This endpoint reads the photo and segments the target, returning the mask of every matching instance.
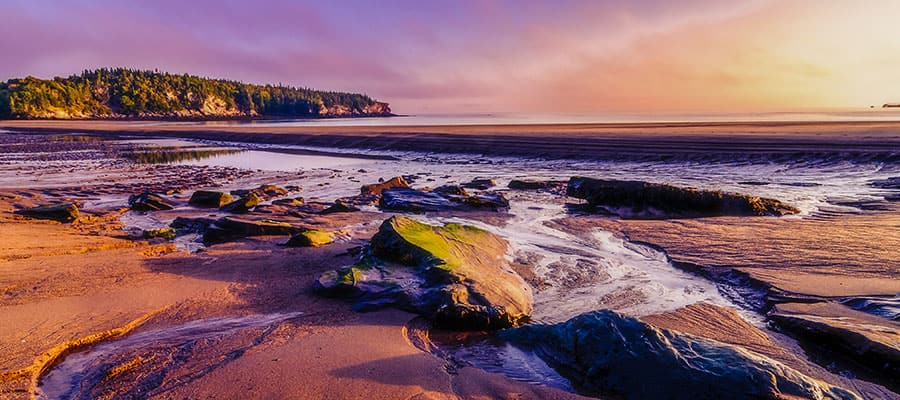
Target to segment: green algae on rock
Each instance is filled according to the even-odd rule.
[[[355,265],[323,274],[317,282],[317,288],[327,294],[357,297],[356,308],[362,310],[386,306],[393,306],[419,313],[442,327],[461,330],[474,329],[500,329],[518,325],[528,320],[532,310],[531,288],[516,274],[510,270],[504,258],[507,246],[504,240],[491,233],[475,227],[457,224],[433,226],[405,217],[395,216],[385,221],[370,242],[369,252]]]
[[[176,230],[170,227],[163,227],[165,228],[152,229],[143,231],[142,236],[147,239],[156,238],[161,238],[167,240],[173,240],[176,236]]]
[[[330,232],[317,229],[307,229],[294,233],[285,245],[288,247],[316,247],[326,245],[332,243],[334,240],[334,235]]]
[[[220,207],[221,212],[222,211],[233,213],[247,213],[251,209],[264,201],[262,198],[255,193],[252,192],[237,200],[231,202]]]

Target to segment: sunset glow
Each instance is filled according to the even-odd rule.
[[[390,101],[396,112],[448,112],[546,111],[559,112],[660,111],[722,112],[787,110],[829,107],[854,108],[900,100],[900,39],[895,31],[900,2],[747,1],[740,4],[712,1],[677,2],[649,0],[621,4],[612,1],[518,2],[486,1],[459,2],[314,2],[162,1],[144,6],[129,2],[91,1],[54,2],[16,0],[3,2],[0,51],[8,55],[0,67],[0,80],[32,74],[43,78],[80,72],[84,68],[118,66],[175,71],[254,82],[277,82],[321,88],[360,91]]]

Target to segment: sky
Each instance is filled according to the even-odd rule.
[[[727,1],[714,0],[558,1],[439,1],[378,1],[88,0],[3,0],[0,4],[0,80],[30,75],[45,78],[68,75],[99,67],[131,67],[238,80],[251,83],[278,83],[322,89],[361,92],[390,103],[396,113],[564,112],[581,113],[626,112],[744,112],[866,107],[900,100],[900,37],[896,31],[900,0],[842,1],[767,0]]]

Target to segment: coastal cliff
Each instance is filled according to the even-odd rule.
[[[387,103],[377,101],[363,94],[315,90],[278,85],[254,85],[240,82],[153,71],[145,71],[120,68],[88,71],[65,78],[59,77],[47,80],[30,77],[9,80],[0,84],[0,119],[230,119],[276,117],[323,118],[381,116],[393,116]]]

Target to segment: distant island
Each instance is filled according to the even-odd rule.
[[[900,103],[886,103],[884,104],[883,104],[882,108],[900,108]]]
[[[0,119],[199,119],[206,120],[277,117],[326,118],[376,116],[393,116],[387,103],[377,101],[363,94],[316,90],[279,85],[257,85],[227,80],[205,78],[191,75],[122,68],[108,69],[87,70],[67,78],[58,77],[48,80],[31,77],[9,80],[0,84]]]

